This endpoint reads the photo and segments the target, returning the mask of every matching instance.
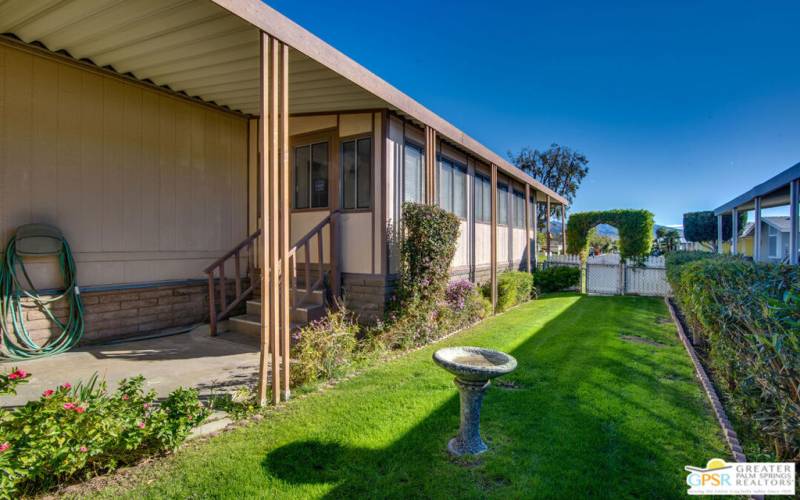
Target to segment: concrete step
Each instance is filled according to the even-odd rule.
[[[228,319],[228,326],[230,330],[244,334],[259,337],[261,328],[260,315],[248,314],[232,317]],[[302,326],[302,324],[295,322],[290,322],[290,329],[293,331]]]
[[[303,304],[293,311],[291,320],[301,324],[305,324],[320,318],[325,315],[325,306],[321,304],[307,303],[308,304]],[[250,315],[260,317],[261,313],[261,301],[257,300],[247,301],[247,315]]]

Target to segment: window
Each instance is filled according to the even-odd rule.
[[[779,231],[775,228],[771,226],[768,226],[768,245],[769,257],[774,258],[779,258],[778,249]]]
[[[508,195],[508,186],[503,184],[499,184],[497,196],[498,196],[498,225],[509,225]]]
[[[467,199],[466,168],[447,159],[441,158],[439,162],[439,206],[463,219],[467,217]]]
[[[404,147],[404,168],[403,175],[404,189],[403,200],[409,202],[422,203],[424,200],[424,169],[425,165],[423,149],[413,144],[406,143]]]
[[[328,142],[314,144],[299,146],[294,148],[294,208],[298,209],[315,208],[328,208]]]
[[[485,223],[491,223],[491,182],[489,178],[479,174],[475,174],[474,188],[475,192],[474,201],[475,210],[474,211],[476,222]]]
[[[341,146],[343,181],[343,209],[370,209],[371,203],[372,141],[370,137],[342,142]]]
[[[515,190],[514,193],[514,228],[525,228],[525,202],[524,193]]]

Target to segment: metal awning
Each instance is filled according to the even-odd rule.
[[[790,186],[791,182],[800,178],[800,163],[797,164],[769,179],[730,201],[722,205],[714,210],[715,215],[721,215],[736,209],[740,211],[747,210],[753,210],[755,206],[755,199],[761,197],[761,208],[767,208],[788,205],[790,204]]]
[[[487,162],[496,164],[501,171],[549,196],[554,203],[567,204],[566,200],[466,134],[329,45],[259,0],[0,0],[0,33],[94,65],[247,115],[258,116],[260,93],[260,57],[259,32],[263,30],[290,46],[289,83],[289,109],[292,114],[387,108],[436,130],[441,137]]]

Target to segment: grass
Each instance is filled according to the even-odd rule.
[[[662,300],[632,297],[583,297],[565,294],[545,297],[487,321],[440,344],[372,368],[330,390],[293,401],[263,421],[185,449],[155,467],[146,467],[133,484],[102,492],[109,497],[280,498],[352,497],[514,498],[527,497],[568,498],[602,497],[675,498],[686,496],[684,464],[703,465],[710,457],[728,458],[719,431],[693,375],[691,365],[678,340]],[[457,431],[459,402],[451,377],[432,363],[431,355],[439,346],[460,344],[490,347],[510,352],[519,360],[518,370],[487,390],[482,417],[482,431],[491,451],[474,458],[453,459],[445,451],[446,442]],[[651,343],[626,341],[622,336],[647,338]]]

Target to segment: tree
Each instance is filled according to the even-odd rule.
[[[680,235],[677,230],[661,226],[656,229],[656,238],[654,242],[652,253],[654,255],[662,255],[678,250],[680,243]]]
[[[568,200],[571,204],[582,181],[589,172],[587,157],[580,153],[554,143],[546,151],[533,150],[525,147],[516,154],[509,153],[510,161],[523,171]]]
[[[718,236],[717,227],[717,218],[712,211],[700,211],[685,213],[683,217],[684,237],[687,241],[702,243],[712,243],[716,242]],[[732,235],[732,218],[730,214],[724,214],[722,217],[723,240],[730,240]],[[738,237],[744,229],[747,219],[747,214],[741,211],[738,218]]]

